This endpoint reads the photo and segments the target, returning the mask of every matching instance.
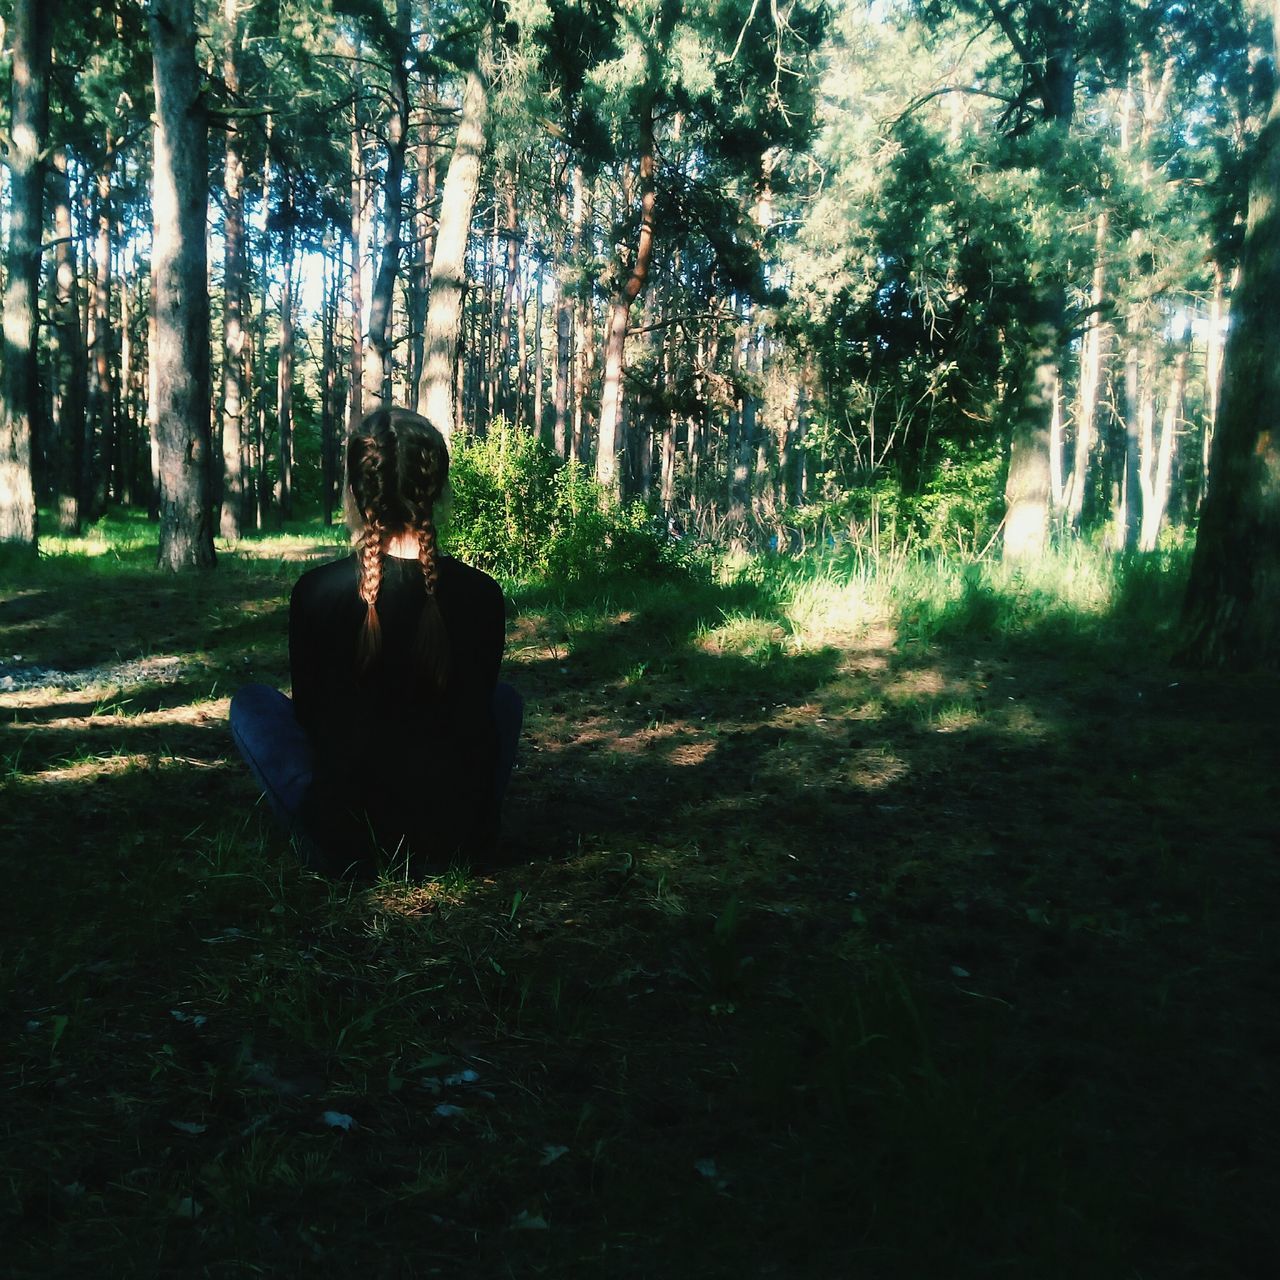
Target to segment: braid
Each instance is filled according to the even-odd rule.
[[[423,660],[424,668],[438,692],[443,690],[449,671],[449,640],[436,593],[439,576],[437,558],[437,531],[429,513],[417,528],[418,556],[422,570],[427,598],[424,604],[419,633],[418,648]]]
[[[352,439],[349,452],[349,467],[352,477],[352,486],[362,522],[357,544],[358,553],[359,593],[367,606],[358,644],[358,666],[363,673],[374,661],[381,650],[381,630],[377,604],[383,576],[383,555],[389,536],[386,507],[388,483],[388,461],[394,465],[394,456],[383,450],[379,436],[371,432],[368,436]]]
[[[349,517],[355,535],[359,595],[367,607],[356,654],[359,672],[365,673],[381,651],[381,629],[377,605],[388,544],[404,532],[415,536],[426,595],[418,633],[419,677],[440,692],[444,688],[449,662],[449,639],[437,597],[439,579],[437,530],[434,521],[434,506],[447,484],[449,460],[447,446],[442,434],[425,419],[403,409],[379,408],[368,415],[353,432],[347,446]]]

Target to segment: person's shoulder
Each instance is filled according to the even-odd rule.
[[[319,604],[349,593],[357,577],[355,556],[353,554],[310,569],[299,578],[292,589],[291,600],[297,605]]]
[[[448,583],[450,589],[479,598],[495,598],[502,601],[503,595],[501,587],[491,575],[454,557],[445,555],[441,557],[440,568],[441,577]]]

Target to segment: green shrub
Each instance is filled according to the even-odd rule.
[[[498,419],[483,438],[465,435],[455,443],[450,466],[452,501],[446,532],[447,544],[460,558],[512,581],[551,578],[562,581],[618,574],[650,575],[670,567],[680,558],[642,503],[613,505],[579,461],[563,463],[530,432],[512,427]]]

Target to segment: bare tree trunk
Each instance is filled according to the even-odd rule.
[[[544,291],[542,262],[538,260],[535,285],[534,330],[534,351],[533,368],[534,372],[533,415],[535,432],[541,437],[544,427],[544,338],[543,334],[544,316]]]
[[[85,429],[86,357],[81,328],[66,152],[61,146],[53,151],[52,182],[55,245],[55,284],[52,317],[56,344],[55,357],[57,406],[56,419],[56,457],[50,459],[59,533],[74,534],[80,532],[79,487],[80,459]]]
[[[571,438],[569,424],[569,391],[571,378],[573,299],[570,288],[572,266],[577,250],[578,222],[569,223],[569,199],[566,181],[567,157],[558,166],[553,162],[553,182],[558,188],[558,208],[561,222],[569,226],[569,239],[562,258],[557,265],[555,300],[556,354],[553,393],[554,418],[553,429],[554,450],[559,457],[567,459],[570,454]],[[575,192],[574,210],[579,209]]]
[[[364,257],[364,237],[365,175],[362,138],[357,101],[352,105],[351,162],[351,254],[350,277],[351,313],[351,338],[349,388],[350,407],[349,420],[352,427],[362,418],[364,410],[363,397],[364,377],[362,272]]]
[[[150,15],[155,91],[153,206],[154,226],[152,267],[157,319],[156,347],[151,356],[155,365],[160,469],[160,519],[159,566],[175,571],[189,567],[210,567],[215,563],[209,487],[209,307],[206,266],[207,168],[207,126],[196,59],[193,0],[151,0]]]
[[[499,322],[499,338],[497,350],[498,380],[500,405],[499,410],[510,423],[516,416],[516,401],[512,385],[511,353],[518,289],[519,247],[518,235],[519,227],[516,207],[517,167],[513,164],[503,183],[503,203],[505,210],[505,221],[502,234],[505,241],[504,283]],[[495,207],[495,231],[497,224],[497,211]]]
[[[1184,656],[1207,665],[1280,665],[1280,315],[1275,304],[1280,292],[1280,82],[1276,80],[1267,120],[1256,147],[1239,290],[1233,300],[1209,490],[1203,510],[1184,614],[1188,640]],[[1272,56],[1280,55],[1280,0],[1271,0]]]
[[[1182,419],[1188,353],[1184,349],[1175,356],[1159,442],[1154,458],[1148,457],[1148,465],[1144,468],[1143,505],[1139,548],[1144,551],[1153,551],[1157,548],[1159,534],[1169,501],[1178,430]]]
[[[242,379],[245,337],[242,321],[245,259],[244,211],[244,162],[241,131],[234,114],[227,121],[224,169],[225,204],[224,233],[222,391],[222,495],[219,530],[225,539],[239,539],[244,512],[243,432],[244,392]],[[228,42],[223,61],[223,76],[232,95],[239,93],[239,54],[241,37],[238,14],[238,0],[223,0]]]
[[[1029,328],[1027,351],[1023,355],[1022,368],[1013,393],[1016,398],[1011,435],[1009,466],[1005,489],[1006,513],[1003,540],[1004,556],[1014,560],[1040,556],[1046,545],[1050,494],[1049,429],[1057,370],[1057,330],[1052,320],[1043,316]]]
[[[293,441],[292,422],[295,317],[294,312],[294,259],[295,221],[293,191],[293,174],[284,174],[284,194],[281,213],[283,224],[281,255],[283,273],[282,277],[276,389],[278,456],[278,509],[282,520],[292,519]]]
[[[1090,310],[1081,344],[1080,373],[1074,455],[1064,501],[1067,526],[1072,529],[1079,529],[1088,479],[1088,470],[1095,437],[1105,331],[1100,312],[1105,295],[1106,273],[1106,243],[1108,232],[1108,212],[1104,210],[1098,214],[1095,232],[1095,253],[1090,302]]]
[[[438,127],[430,114],[422,137],[416,149],[415,253],[410,305],[411,355],[410,403],[417,404],[421,391],[424,363],[424,346],[430,275],[434,256],[436,223],[433,209],[436,191],[435,149],[438,138]],[[424,86],[419,107],[428,113],[433,105],[433,94]]]
[[[396,35],[393,48],[388,49],[391,65],[392,106],[387,122],[387,158],[384,188],[383,241],[378,269],[370,302],[367,361],[363,372],[365,401],[372,408],[384,403],[388,396],[392,372],[391,316],[395,283],[400,260],[404,165],[407,142],[409,105],[407,61],[410,44],[410,0],[396,0]]]
[[[48,127],[48,85],[53,4],[43,0],[15,0],[12,30],[12,89],[8,160],[10,175],[9,239],[4,300],[3,368],[0,372],[0,544],[11,543],[37,550],[37,518],[32,467],[35,417],[37,412],[37,367],[38,299],[43,218],[43,156]]]
[[[465,281],[466,243],[479,182],[488,114],[489,50],[490,29],[487,24],[481,33],[476,62],[466,82],[455,144],[444,186],[431,279],[431,288],[426,329],[423,384],[417,411],[425,416],[448,438],[453,432],[456,410],[455,381]]]
[[[621,479],[618,466],[618,455],[622,440],[623,383],[625,345],[628,330],[630,307],[645,287],[653,254],[656,202],[654,128],[653,106],[651,101],[642,124],[642,150],[639,165],[640,191],[640,222],[630,270],[615,289],[608,315],[604,353],[603,378],[595,473],[597,481],[615,500],[621,496]],[[615,272],[621,277],[623,263],[616,263]]]

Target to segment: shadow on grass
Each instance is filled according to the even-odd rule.
[[[795,649],[761,589],[686,583],[516,593],[509,675],[528,698],[527,733],[509,812],[515,866],[353,893],[299,873],[283,839],[262,827],[221,725],[193,730],[192,763],[176,758],[161,726],[118,723],[53,733],[61,756],[85,753],[83,780],[34,780],[23,757],[1,800],[18,819],[0,856],[9,890],[6,960],[20,1049],[7,1067],[11,1143],[29,1153],[7,1212],[23,1260],[92,1260],[115,1272],[143,1254],[168,1268],[323,1265],[355,1256],[410,1257],[456,1274],[613,1275],[1030,1275],[1251,1274],[1275,1180],[1266,1163],[1276,1112],[1263,1067],[1275,1046],[1268,1001],[1277,946],[1268,716],[1206,718],[1207,704],[1160,703],[1150,692],[1171,682],[1157,665],[1101,671],[1095,648],[1062,650],[957,630],[875,656]],[[225,599],[225,619],[175,622],[176,650],[228,662],[243,639],[267,651],[280,613],[236,619],[237,600],[276,600],[274,583]],[[92,762],[114,730],[121,751],[149,758],[113,772]],[[1250,705],[1277,709],[1274,687],[1252,686]],[[325,1111],[356,1119],[350,1132],[325,1127]],[[161,702],[202,686],[149,690]],[[202,1216],[175,1225],[189,1201]]]

